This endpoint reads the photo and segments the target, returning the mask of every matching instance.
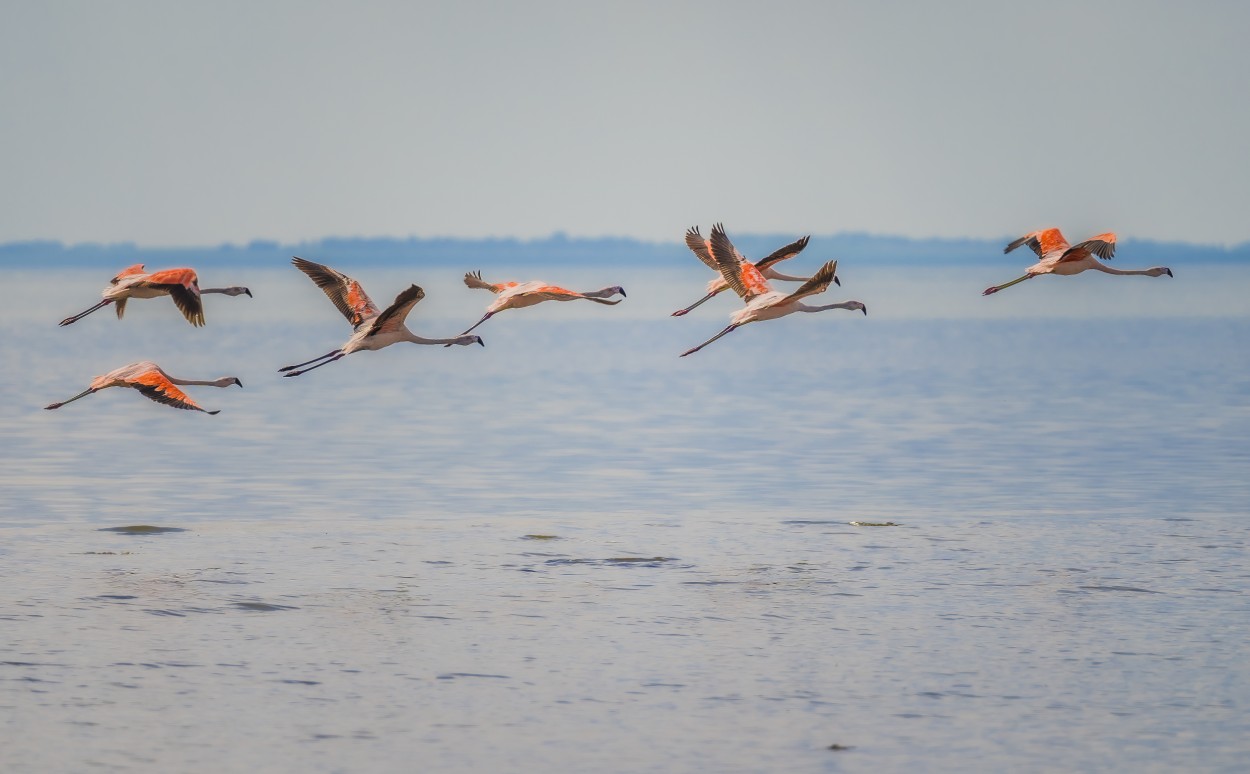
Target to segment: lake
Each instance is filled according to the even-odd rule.
[[[722,295],[681,319],[667,314],[702,296],[706,268],[552,267],[517,274],[585,290],[621,283],[630,296],[615,308],[577,302],[503,312],[480,327],[486,347],[395,347],[357,354],[294,379],[276,371],[339,347],[351,330],[316,287],[290,266],[200,271],[203,286],[249,284],[256,298],[205,297],[207,327],[191,328],[167,299],[132,302],[120,323],[108,308],[63,329],[55,322],[91,305],[115,268],[6,270],[0,447],[0,767],[5,771],[916,771],[1241,771],[1250,748],[1250,564],[1250,268],[1172,264],[1177,278],[1046,277],[982,299],[982,288],[1017,276],[1015,268],[862,268],[843,258],[842,282],[819,301],[862,300],[870,314],[831,311],[746,326],[687,359],[676,355],[721,330],[739,301]],[[421,336],[452,336],[478,320],[491,296],[459,284],[465,266],[355,266],[346,258],[312,255],[358,278],[381,307],[412,281],[428,291],[407,322]],[[143,358],[187,379],[237,375],[245,387],[186,389],[218,417],[160,407],[131,390],[107,390],[51,412],[41,407],[84,390],[93,376]]]

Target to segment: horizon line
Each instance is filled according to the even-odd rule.
[[[431,242],[502,243],[509,242],[527,244],[550,242],[562,243],[629,242],[652,246],[685,245],[681,239],[657,240],[622,235],[570,236],[567,232],[556,230],[547,235],[526,237],[496,235],[480,236],[410,235],[406,236],[384,235],[330,235],[291,241],[262,237],[253,238],[245,242],[223,241],[215,243],[143,244],[133,240],[68,242],[55,238],[35,238],[0,241],[0,250],[27,247],[55,247],[65,250],[118,248],[149,251],[211,249],[217,250],[232,249],[237,250],[291,248],[337,242],[379,242],[402,243]],[[1015,237],[935,236],[922,237],[861,231],[842,231],[824,234],[811,233],[810,238],[817,240],[830,240],[852,238],[880,241],[898,241],[910,243],[937,243],[941,244],[982,243],[1006,244]],[[1234,252],[1250,249],[1250,240],[1231,244],[1131,237],[1119,240],[1125,243],[1180,246]],[[736,239],[791,238],[778,231],[738,232]]]

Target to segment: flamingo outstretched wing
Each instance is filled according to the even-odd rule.
[[[483,280],[480,270],[464,274],[464,282],[466,286],[472,289],[485,289],[497,294],[513,287],[517,286],[518,282],[494,283],[490,283]]]
[[[758,269],[753,265],[745,261],[729,239],[721,223],[713,225],[710,241],[711,254],[716,261],[718,269],[726,282],[745,302],[756,296],[770,291],[769,285]]]
[[[364,322],[377,316],[379,311],[363,289],[359,282],[327,266],[315,263],[295,256],[291,263],[308,276],[328,297],[354,328],[359,328]]]
[[[1116,235],[1112,232],[1108,232],[1084,241],[1067,249],[1060,258],[1060,262],[1075,261],[1083,259],[1087,255],[1091,254],[1109,261],[1114,255],[1116,244]]]
[[[688,229],[685,236],[685,242],[689,249],[706,265],[714,271],[720,272],[719,266],[711,255],[708,241],[703,238],[697,226]]]
[[[1067,249],[1069,245],[1058,228],[1050,228],[1032,232],[1008,244],[1004,249],[1004,253],[1008,253],[1025,244],[1040,258],[1055,251]]]
[[[776,305],[784,305],[801,299],[805,297],[825,292],[831,284],[833,284],[836,278],[837,260],[832,260],[823,265],[815,274],[791,294],[778,301]]]
[[[144,266],[146,265],[141,263],[133,265],[122,270],[114,277],[110,281],[110,285],[117,285],[120,281],[126,277],[144,273]]]
[[[810,239],[810,235],[803,237],[796,241],[777,250],[754,264],[756,268],[762,272],[771,266],[779,262],[793,257],[799,254],[807,245]]]
[[[148,275],[138,284],[168,292],[177,308],[193,326],[203,326],[205,322],[203,309],[198,289],[198,279],[194,270],[187,268],[161,270]],[[119,308],[119,319],[122,312]]]
[[[207,413],[216,414],[216,411],[209,412],[199,406],[158,370],[150,370],[130,378],[131,385],[146,397],[156,402],[181,409],[201,411]]]
[[[406,317],[413,307],[424,298],[425,294],[422,288],[414,284],[399,293],[393,303],[374,319],[369,330],[374,334],[396,329],[403,324]]]

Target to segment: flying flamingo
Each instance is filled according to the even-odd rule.
[[[127,301],[131,298],[147,299],[170,295],[177,307],[193,326],[203,326],[205,321],[200,295],[207,293],[215,293],[233,296],[245,294],[251,297],[251,291],[245,287],[234,287],[199,289],[196,272],[189,268],[177,268],[148,273],[144,271],[144,264],[135,264],[123,270],[110,281],[110,285],[102,291],[103,301],[84,311],[62,320],[58,325],[66,326],[99,309],[115,303],[118,320],[123,317]]]
[[[771,289],[762,275],[753,265],[741,262],[735,249],[720,224],[716,224],[711,231],[710,251],[717,263],[725,280],[743,299],[746,306],[731,315],[731,324],[707,341],[683,353],[681,357],[694,353],[737,328],[752,322],[775,319],[797,312],[816,312],[832,309],[860,310],[866,315],[866,306],[857,300],[818,306],[810,306],[802,302],[803,298],[824,292],[835,280],[837,261],[829,261],[793,293],[788,295]]]
[[[481,337],[464,335],[448,339],[429,339],[416,336],[403,323],[411,310],[425,295],[420,287],[413,285],[399,293],[391,305],[380,312],[364,291],[359,282],[329,267],[295,257],[291,263],[311,278],[323,291],[353,326],[355,333],[342,347],[306,362],[278,369],[287,377],[297,376],[361,350],[378,350],[399,342],[422,344],[466,345],[475,343],[484,346]],[[302,370],[296,370],[313,363],[317,364]]]
[[[1091,269],[1114,275],[1174,276],[1168,267],[1157,267],[1141,270],[1121,270],[1112,268],[1097,258],[1111,260],[1115,251],[1116,235],[1110,232],[1101,234],[1071,247],[1058,228],[1050,228],[1032,232],[1012,242],[1003,251],[1007,253],[1025,244],[1036,253],[1041,260],[1027,269],[1025,275],[1004,284],[987,288],[982,295],[989,295],[1028,279],[1045,274],[1068,276],[1077,274]]]
[[[580,293],[539,281],[531,281],[522,283],[508,282],[494,284],[483,281],[480,272],[465,273],[464,282],[468,288],[487,289],[498,296],[488,306],[485,315],[465,332],[466,334],[503,310],[533,306],[544,301],[569,301],[579,299],[589,300],[599,304],[614,305],[620,303],[621,299],[607,300],[614,295],[626,296],[624,289],[619,286],[613,286],[594,291]]]
[[[710,252],[710,241],[704,239],[700,233],[698,227],[692,227],[686,231],[685,240],[687,245],[703,263],[717,273],[717,278],[707,283],[707,295],[685,308],[675,312],[670,316],[682,316],[730,287],[720,273],[720,269]],[[770,254],[752,265],[767,279],[804,282],[811,278],[786,275],[772,268],[775,263],[797,256],[807,245],[811,236],[806,236]],[[750,263],[740,254],[736,254],[741,263]],[[840,286],[840,281],[835,277],[834,282]]]
[[[48,405],[45,409],[56,409],[68,403],[109,387],[127,387],[136,389],[147,398],[176,408],[199,411],[212,415],[218,414],[219,410],[205,411],[174,385],[199,385],[221,387],[236,385],[243,387],[240,379],[230,376],[212,380],[189,380],[172,377],[151,361],[143,361],[124,366],[94,378],[88,389],[69,399]]]

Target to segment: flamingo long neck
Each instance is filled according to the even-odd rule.
[[[822,305],[809,305],[801,303],[797,304],[797,311],[809,313],[819,312],[834,309],[858,309],[859,307],[856,302],[852,301]]]
[[[244,294],[251,296],[250,290],[247,287],[233,286],[222,288],[201,288],[199,291],[201,295],[210,293],[223,294],[233,296]]]
[[[419,336],[406,330],[403,340],[409,342],[416,344],[435,345],[445,345],[449,346],[458,344],[463,345],[477,343],[479,337],[475,335],[468,335],[464,334],[449,338],[427,338]]]
[[[170,376],[169,381],[177,385],[202,386],[226,387],[234,384],[236,381],[236,377],[224,377],[213,380],[190,380],[177,378]]]
[[[596,299],[606,299],[618,293],[618,288],[614,287],[610,287],[582,293],[581,295],[587,298]]]
[[[1157,268],[1138,270],[1123,270],[1115,268],[1100,261],[1095,261],[1091,268],[1110,274],[1123,276],[1130,275],[1137,275],[1156,276],[1163,272]]]
[[[789,275],[779,272],[772,268],[768,268],[762,273],[769,279],[774,279],[784,281],[791,281],[800,282],[805,281],[810,278]]]

